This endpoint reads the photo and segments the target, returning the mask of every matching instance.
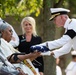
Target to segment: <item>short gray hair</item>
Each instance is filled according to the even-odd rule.
[[[5,30],[5,29],[9,27],[10,26],[5,23],[1,23],[3,24],[0,24],[0,32]]]

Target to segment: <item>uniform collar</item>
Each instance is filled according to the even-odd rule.
[[[69,24],[70,24],[71,20],[72,19],[68,18],[65,23],[64,26],[64,27],[66,30]]]

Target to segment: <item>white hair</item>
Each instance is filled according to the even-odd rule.
[[[36,27],[36,23],[34,18],[32,17],[27,17],[23,18],[23,19],[21,23],[22,31],[24,35],[26,33],[23,26],[25,21],[29,22],[32,26],[33,30],[33,32],[32,32],[34,36],[37,36]]]
[[[10,26],[4,23],[3,23],[1,24],[0,25],[0,32],[3,31],[9,27]]]

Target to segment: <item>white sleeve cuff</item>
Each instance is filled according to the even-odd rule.
[[[51,51],[49,51],[41,53],[42,56],[50,56],[51,55]]]

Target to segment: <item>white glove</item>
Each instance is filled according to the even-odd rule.
[[[51,51],[49,51],[41,53],[42,56],[50,56],[51,55]]]

